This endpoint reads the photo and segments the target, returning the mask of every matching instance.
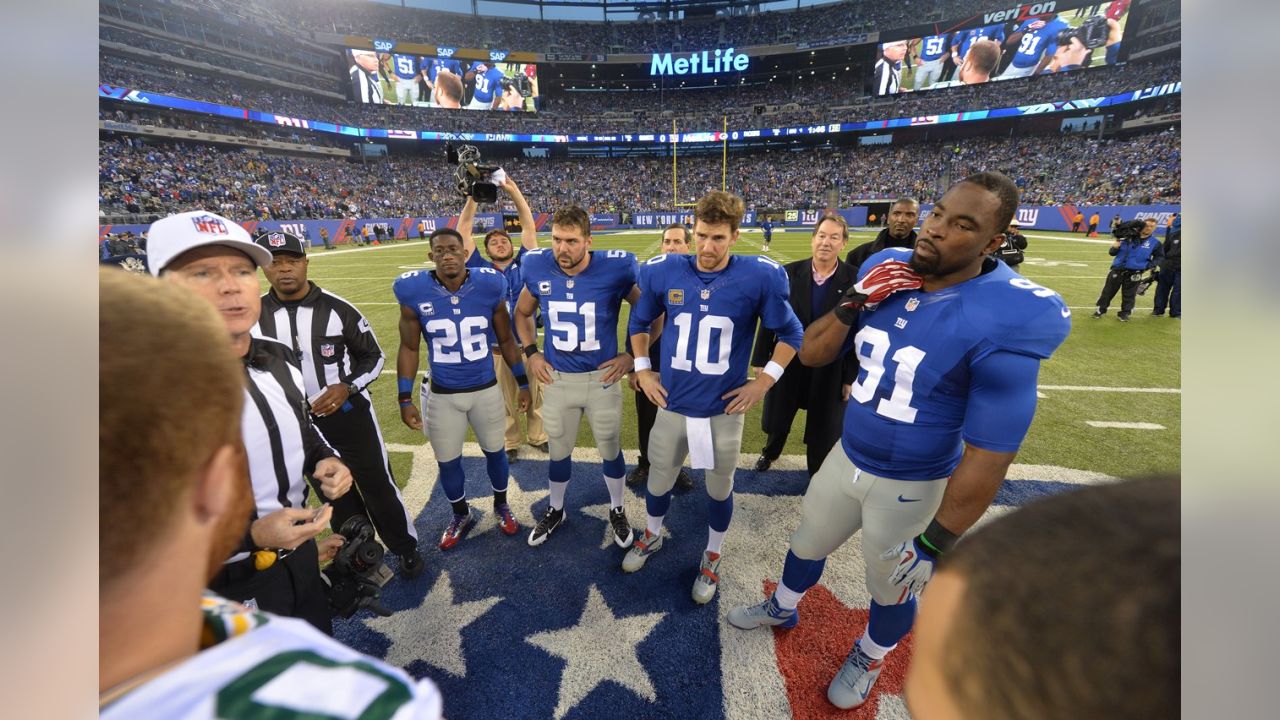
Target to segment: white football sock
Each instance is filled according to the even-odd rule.
[[[716,531],[708,526],[708,540],[706,550],[717,554],[721,553],[726,531]]]
[[[797,608],[798,603],[804,596],[804,592],[797,592],[789,588],[780,581],[773,595],[774,600],[780,608],[787,610],[793,610]]]
[[[558,482],[552,481],[550,484],[550,507],[553,509],[563,509],[568,482]]]
[[[660,534],[663,524],[663,516],[646,515],[646,528],[649,533],[655,536]]]
[[[858,643],[863,653],[875,660],[881,660],[892,650],[896,647],[896,644],[887,647],[879,645],[870,638],[869,626]]]
[[[621,507],[623,504],[624,477],[613,478],[606,475],[604,479],[609,491],[611,508]]]

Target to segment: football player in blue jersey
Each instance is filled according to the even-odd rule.
[[[763,398],[795,356],[804,331],[789,303],[789,281],[781,266],[765,256],[732,256],[730,250],[737,241],[745,206],[739,197],[722,191],[712,191],[696,203],[694,233],[697,251],[692,255],[658,255],[647,262],[640,273],[640,299],[631,313],[628,328],[636,355],[637,385],[659,409],[650,438],[646,529],[622,562],[624,572],[637,572],[663,544],[662,528],[678,470],[688,454],[694,468],[704,468],[708,496],[708,540],[691,593],[697,603],[708,603],[717,591],[723,541],[731,520],[733,480],[741,446],[745,413]],[[779,337],[770,360],[756,378],[748,381],[747,371],[758,321]],[[661,375],[653,371],[649,361],[650,325],[664,312]]]
[[[472,237],[472,230],[478,205],[472,197],[468,196],[459,218],[458,226],[463,234],[467,267],[489,267],[504,275],[507,282],[507,306],[514,322],[514,309],[522,288],[521,263],[527,252],[538,248],[536,223],[529,205],[515,181],[501,167],[491,179],[510,196],[516,207],[521,227],[521,245],[517,251],[513,247],[510,236],[504,228],[493,228],[484,235],[484,245],[488,260],[481,255]],[[517,386],[514,376],[504,362],[499,348],[494,347],[494,367],[506,404],[507,419],[505,437],[505,445],[509,460],[515,461],[522,440],[518,417],[524,413],[519,410]],[[527,411],[528,443],[546,452],[548,448],[541,415],[542,387],[535,377],[530,380],[531,404]],[[512,335],[516,337],[513,321]]]
[[[953,184],[924,220],[914,250],[887,249],[866,259],[857,282],[833,311],[808,327],[799,357],[808,366],[822,366],[852,348],[861,364],[846,411],[843,435],[810,483],[803,501],[803,517],[791,540],[779,586],[762,604],[732,609],[727,620],[737,628],[793,627],[798,621],[797,603],[821,576],[826,558],[859,530],[871,601],[868,626],[828,688],[829,701],[846,710],[864,703],[882,669],[884,657],[913,626],[917,598],[938,559],[983,515],[997,492],[1034,416],[1039,365],[1063,342],[1070,328],[1070,312],[1058,293],[1035,284],[988,255],[998,247],[1018,205],[1018,188],[1003,174],[984,171]]]
[[[395,99],[398,104],[407,105],[415,104],[418,93],[418,69],[416,57],[410,55],[396,53],[392,57],[392,67],[396,80],[396,92]]]
[[[947,59],[949,34],[945,33],[937,35],[932,35],[922,38],[919,53],[916,60],[917,67],[914,74],[913,83],[913,89],[918,90],[927,88],[940,80]]]
[[[615,543],[624,549],[632,543],[633,531],[622,506],[626,470],[620,443],[622,398],[620,381],[634,368],[632,354],[618,351],[617,328],[622,300],[634,304],[640,292],[636,286],[638,265],[634,254],[621,250],[591,251],[590,215],[580,207],[572,206],[558,210],[552,217],[552,247],[526,252],[522,269],[523,288],[516,306],[516,326],[531,373],[543,386],[543,423],[549,439],[550,502],[548,510],[529,535],[529,545],[538,546],[565,521],[564,499],[571,473],[571,456],[582,415],[586,415],[602,461],[604,479],[610,498],[609,520]],[[538,349],[533,313],[540,307],[546,328],[545,348]]]
[[[466,109],[481,110],[496,109],[501,102],[501,96],[502,92],[501,83],[506,76],[495,64],[482,62],[474,62],[466,75],[467,79],[475,84],[471,100]]]
[[[438,461],[440,481],[455,514],[439,541],[441,550],[452,548],[475,522],[477,516],[466,501],[461,454],[468,424],[473,430],[486,458],[498,526],[510,536],[519,530],[505,498],[510,466],[503,448],[504,402],[495,375],[489,347],[498,344],[520,387],[520,410],[529,406],[528,382],[513,337],[506,302],[506,285],[503,276],[491,268],[466,268],[462,236],[455,230],[441,227],[430,235],[430,258],[436,265],[435,271],[410,271],[400,276],[392,286],[401,309],[397,373],[402,421],[413,430],[424,430]],[[430,372],[421,385],[422,414],[413,403],[412,388],[419,366],[419,348],[425,338]]]
[[[431,92],[430,105],[437,106],[459,107],[455,104],[442,102],[440,89],[438,85],[440,73],[451,75],[456,78],[460,90],[463,73],[459,60],[436,57],[426,58],[424,67],[426,78],[426,83]],[[457,101],[461,100],[461,92],[457,92]],[[447,93],[452,99],[452,93]]]
[[[1000,76],[1001,79],[1027,77],[1042,72],[1055,55],[1057,48],[1058,33],[1070,26],[1053,13],[1025,20],[1008,38],[1007,46],[1015,48],[1011,62]]]

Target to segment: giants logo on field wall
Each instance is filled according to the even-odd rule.
[[[1029,227],[1035,227],[1038,218],[1039,208],[1019,208],[1016,215],[1018,221],[1021,225]]]
[[[1022,21],[1034,16],[1052,12],[1056,9],[1056,1],[1051,1],[1018,6],[1001,11],[983,14],[983,24],[990,24],[999,22]]]

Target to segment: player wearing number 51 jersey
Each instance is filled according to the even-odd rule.
[[[646,531],[622,562],[623,571],[636,572],[663,543],[662,526],[678,470],[688,454],[694,468],[705,468],[708,503],[708,541],[692,591],[695,602],[707,603],[718,588],[722,544],[732,516],[733,479],[741,444],[745,413],[763,398],[795,355],[804,331],[789,302],[789,283],[783,268],[767,257],[732,256],[729,251],[737,241],[744,208],[740,197],[716,190],[703,197],[696,206],[694,233],[697,246],[694,256],[660,255],[649,260],[640,272],[640,300],[631,314],[628,327],[636,357],[637,383],[659,410],[650,436]],[[779,340],[765,369],[752,381],[746,376],[758,320],[775,333]],[[664,312],[661,378],[649,366],[649,324]]]
[[[798,600],[820,579],[826,557],[860,529],[871,601],[868,626],[827,690],[830,702],[845,709],[864,703],[881,671],[884,657],[912,627],[916,598],[931,575],[933,564],[987,510],[1034,417],[1039,365],[1066,339],[1070,312],[1057,292],[1036,285],[988,255],[998,247],[1018,205],[1017,187],[1000,173],[978,173],[952,186],[925,219],[914,250],[889,249],[872,256],[862,265],[859,280],[833,311],[808,327],[799,356],[806,365],[824,365],[852,347],[861,365],[846,411],[842,440],[832,449],[804,495],[802,523],[792,536],[780,582],[773,596],[758,605],[732,609],[727,621],[740,628],[796,625]]]
[[[540,545],[565,520],[564,499],[571,473],[571,456],[581,418],[585,413],[603,463],[604,479],[610,495],[610,524],[616,545],[628,548],[634,536],[622,506],[625,469],[620,442],[622,395],[619,381],[632,370],[632,355],[617,352],[617,325],[622,300],[634,304],[639,292],[636,287],[637,263],[634,254],[621,250],[591,251],[590,216],[577,206],[557,210],[552,220],[552,249],[536,249],[525,254],[521,270],[524,287],[516,306],[516,326],[533,376],[543,384],[543,422],[549,443],[550,506],[529,537],[530,546]],[[541,350],[537,347],[533,313],[540,306],[547,334]]]
[[[441,227],[430,235],[430,256],[437,268],[434,272],[412,271],[399,276],[392,288],[401,307],[400,334],[397,369],[402,420],[412,429],[425,431],[437,459],[441,482],[455,515],[442,535],[440,549],[452,548],[475,522],[475,515],[466,501],[461,454],[468,424],[473,430],[486,458],[499,528],[510,536],[519,530],[505,498],[510,467],[504,449],[505,403],[497,382],[489,347],[498,344],[519,385],[521,412],[529,406],[528,382],[513,338],[506,303],[506,280],[492,268],[465,268],[464,241],[456,230]],[[419,347],[426,340],[430,375],[422,383],[423,418],[413,404],[412,387],[419,365]]]

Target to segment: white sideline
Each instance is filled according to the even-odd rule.
[[[1088,421],[1087,421],[1086,424],[1094,428],[1117,429],[1154,430],[1166,430],[1165,426],[1153,423],[1139,422]]]

